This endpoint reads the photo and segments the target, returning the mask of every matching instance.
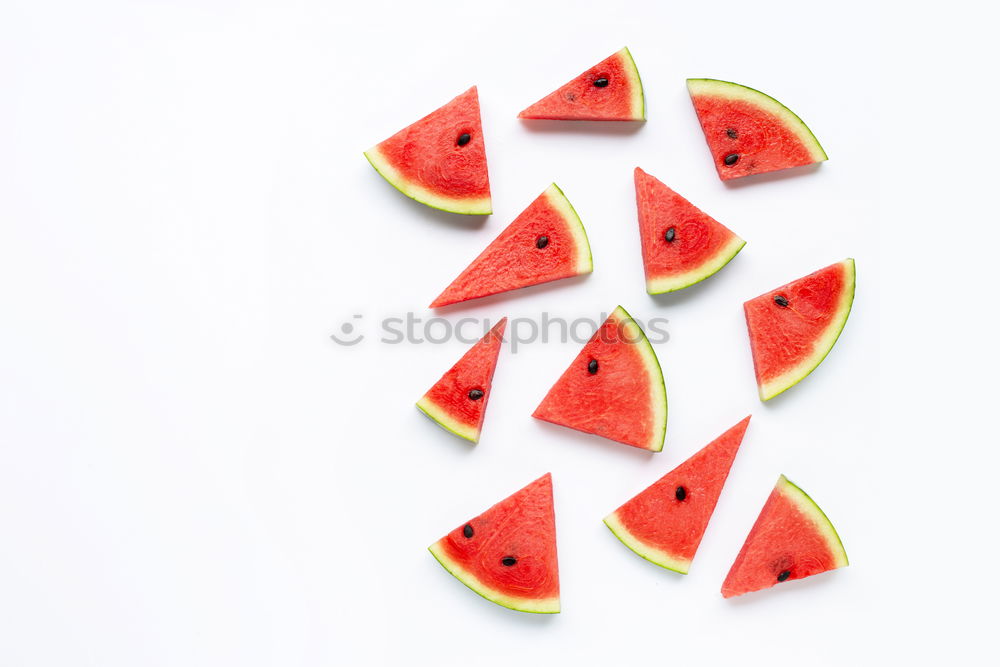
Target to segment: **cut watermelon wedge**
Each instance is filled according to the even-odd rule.
[[[624,48],[581,74],[566,84],[521,112],[517,117],[525,119],[580,120],[601,121],[641,121],[645,119],[644,95],[641,80],[633,59],[628,49]]]
[[[428,548],[445,569],[478,594],[500,605],[518,611],[538,613],[556,613],[560,611],[559,582],[551,474],[545,475],[456,529]]]
[[[728,598],[771,587],[781,582],[803,578],[848,565],[848,558],[837,532],[827,517],[815,502],[801,489],[781,475],[743,545],[722,586],[722,596]]]
[[[458,436],[475,443],[479,440],[491,389],[492,382],[507,321],[505,316],[453,366],[416,404],[421,411],[442,427]]]
[[[563,192],[553,183],[538,197],[431,303],[430,307],[435,308],[520,288],[588,273],[594,270],[589,242],[581,220]]]
[[[447,104],[365,152],[366,158],[385,179],[405,195],[434,208],[459,214],[484,215],[493,212],[477,90],[473,87]]]
[[[727,228],[700,210],[660,181],[637,167],[634,172],[639,225],[647,292],[653,294],[675,291],[699,282],[716,273],[731,260],[746,245],[744,241]]]
[[[625,444],[658,452],[662,450],[667,418],[667,401],[662,372],[655,353],[640,327],[622,307],[618,306],[602,325],[551,389],[533,413],[538,419],[610,439]]]
[[[726,180],[821,162],[829,158],[814,135],[800,118],[777,100],[757,90],[739,84],[712,79],[687,79],[687,86],[720,178]]]
[[[687,574],[715,508],[750,419],[748,416],[603,520],[624,545],[646,560],[682,574]]]
[[[849,258],[743,303],[760,397],[766,401],[781,393],[807,376],[822,362],[834,345],[845,325],[851,310],[855,289],[855,262]]]

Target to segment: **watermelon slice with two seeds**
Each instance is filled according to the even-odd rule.
[[[456,529],[428,548],[445,569],[478,594],[502,606],[519,611],[538,613],[558,613],[560,609],[558,565],[551,474],[545,475]]]
[[[744,307],[755,371],[761,400],[769,400],[799,382],[819,365],[833,347],[845,325],[851,310],[855,291],[855,264],[853,259],[848,258],[762,295],[744,303]]]
[[[775,99],[757,90],[739,84],[713,79],[687,79],[687,86],[720,178],[724,181],[746,176],[812,164],[827,160],[827,155],[813,133],[799,117]]]
[[[531,119],[609,121],[641,121],[645,119],[644,95],[641,80],[633,59],[628,49],[623,48],[518,114],[518,118]]]
[[[849,565],[848,558],[838,534],[831,522],[815,502],[800,488],[781,475],[759,515],[729,572],[722,586],[722,596],[728,598],[768,588],[782,582],[802,578]]]
[[[662,372],[656,355],[641,328],[622,307],[618,306],[600,327],[534,411],[533,416],[541,420],[610,439],[625,444],[658,452],[662,450],[667,420],[667,401]]]
[[[365,156],[376,170],[391,184],[404,194],[431,207],[458,214],[483,215],[492,213],[491,195],[477,90],[474,86],[445,105],[365,152]]]
[[[700,210],[660,181],[637,167],[634,172],[639,225],[647,292],[653,294],[675,291],[699,282],[716,273],[731,260],[744,246],[745,242],[722,224]]]
[[[583,225],[575,210],[558,186],[553,183],[526,208],[431,304],[432,309],[472,299],[570,277],[589,273],[594,269],[589,242]]]
[[[507,321],[505,316],[453,366],[416,404],[417,408],[443,428],[464,439],[477,443],[479,439],[491,390],[492,383]]]
[[[713,513],[750,420],[748,416],[603,520],[611,531],[630,549],[646,560],[682,574],[687,573]]]

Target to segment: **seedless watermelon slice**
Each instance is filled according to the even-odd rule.
[[[719,271],[743,248],[745,242],[722,224],[700,210],[660,181],[637,167],[634,172],[639,225],[647,292],[653,294],[675,291],[699,282]]]
[[[829,158],[811,131],[799,117],[775,99],[757,90],[739,84],[712,79],[687,79],[687,86],[720,178],[726,180],[820,162]]]
[[[820,364],[832,348],[844,327],[851,310],[855,289],[855,264],[853,259],[848,258],[762,295],[744,303],[744,307],[753,359],[761,400],[769,400],[802,380]]]
[[[527,119],[581,120],[600,121],[641,121],[645,119],[644,95],[638,71],[628,49],[624,48],[581,74],[566,84],[521,112],[517,117]]]
[[[458,436],[475,443],[479,440],[507,319],[505,316],[453,366],[416,404],[421,411],[442,427]]]
[[[467,300],[592,272],[593,266],[589,242],[581,220],[563,192],[553,183],[522,212],[431,304],[432,309]]]
[[[551,389],[533,413],[536,418],[584,432],[601,436],[621,443],[657,452],[662,450],[667,418],[667,401],[662,372],[655,353],[640,327],[622,307],[618,306],[602,325]]]
[[[663,567],[683,574],[687,573],[713,513],[750,419],[748,416],[607,517],[603,521],[625,545],[643,558]]]
[[[449,572],[480,595],[502,606],[519,611],[538,613],[556,613],[560,611],[559,582],[551,474],[545,475],[456,529],[428,548],[432,554]]]
[[[743,545],[722,586],[722,596],[728,598],[767,588],[785,581],[799,579],[848,565],[848,558],[837,532],[827,517],[815,502],[801,489],[781,475]]]
[[[473,87],[447,104],[363,153],[371,164],[385,179],[404,194],[431,207],[459,214],[488,214],[492,212],[491,197],[477,90]]]

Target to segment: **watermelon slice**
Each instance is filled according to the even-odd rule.
[[[800,118],[775,99],[759,91],[739,84],[712,79],[687,79],[687,86],[712,155],[719,177],[724,181],[745,176],[811,164],[827,160],[827,155],[815,136]]]
[[[715,508],[750,419],[748,416],[607,517],[604,522],[625,545],[643,558],[663,567],[683,574],[687,573]]]
[[[451,432],[474,443],[478,443],[491,390],[491,386],[507,321],[505,316],[448,371],[430,389],[417,403],[417,408],[442,427]]]
[[[592,272],[593,266],[589,242],[580,218],[561,190],[553,183],[538,197],[431,303],[430,308],[436,308],[493,294]]]
[[[626,47],[581,74],[563,86],[519,113],[518,117],[525,119],[582,120],[599,121],[641,121],[645,119],[645,110],[642,84],[632,56]]]
[[[365,152],[366,158],[385,179],[405,195],[434,208],[460,214],[483,215],[492,213],[491,197],[477,89],[473,87],[445,105]]]
[[[634,172],[639,224],[647,292],[653,294],[675,291],[699,282],[719,271],[743,248],[745,242],[724,226],[700,210],[660,181],[637,167]]]
[[[559,582],[551,474],[548,473],[456,529],[428,548],[445,569],[478,594],[502,606],[519,611],[538,613],[556,613],[560,611]]]
[[[761,400],[769,400],[800,381],[815,369],[829,353],[845,325],[851,310],[855,289],[855,264],[853,259],[848,258],[762,295],[744,303],[744,307],[753,359]]]
[[[771,587],[781,582],[803,578],[849,565],[848,558],[837,532],[827,517],[815,502],[801,489],[781,475],[743,545],[722,586],[722,596],[728,598]]]
[[[601,326],[550,390],[532,415],[539,419],[606,438],[625,444],[658,452],[662,450],[667,420],[667,401],[662,372],[655,353],[640,327],[622,307],[618,306]]]

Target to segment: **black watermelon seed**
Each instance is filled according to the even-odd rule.
[[[474,401],[480,400],[484,396],[484,392],[479,389],[473,389],[468,392],[468,398]]]
[[[738,138],[738,133],[735,129],[731,128],[726,129],[726,133],[729,138],[734,139]]]
[[[469,143],[471,139],[471,135],[468,133],[463,133],[458,137],[457,144],[459,146],[463,146]]]
[[[508,567],[513,566],[517,563],[517,559],[513,557],[507,557],[503,558],[501,562],[503,565]]]
[[[774,302],[779,306],[784,308],[788,306],[789,302],[786,297],[777,294],[774,298]]]
[[[785,570],[778,574],[777,579],[778,582],[783,582],[789,578],[791,574],[790,570]]]
[[[591,359],[588,364],[588,372],[593,375],[598,372],[599,365],[597,359]]]
[[[687,494],[686,489],[682,486],[678,486],[675,491],[675,496],[678,501],[684,501]]]
[[[666,230],[664,237],[667,243],[672,243],[674,240],[676,235],[676,231],[674,227],[671,227]]]
[[[732,166],[736,164],[740,158],[740,154],[732,153],[725,156],[724,161],[725,166]]]
[[[536,240],[536,248],[541,249],[545,248],[549,242],[549,237],[545,235],[540,235]]]
[[[467,538],[472,538],[474,534],[474,531],[471,524],[466,524],[463,529],[463,535]]]
[[[594,86],[602,88],[609,86],[609,81],[606,77],[597,78],[593,83]]]

